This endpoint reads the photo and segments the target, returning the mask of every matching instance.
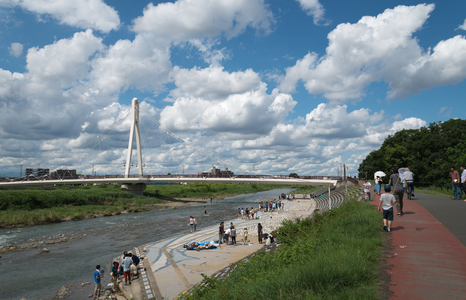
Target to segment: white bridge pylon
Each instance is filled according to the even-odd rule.
[[[143,175],[142,153],[141,148],[141,139],[139,123],[139,102],[137,98],[132,98],[132,122],[130,132],[128,147],[127,158],[125,168],[125,177],[128,178],[130,172],[132,153],[133,147],[134,133],[136,133],[136,142],[138,161],[139,176],[142,177]]]

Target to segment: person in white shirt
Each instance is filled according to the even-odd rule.
[[[461,165],[461,167],[460,167],[462,171],[461,178],[462,188],[464,192],[465,196],[466,194],[466,169],[465,165]],[[466,201],[465,199],[464,201]]]
[[[371,201],[370,198],[370,190],[371,184],[366,178],[363,185],[364,189],[365,201]]]
[[[393,220],[393,206],[396,202],[396,200],[393,194],[390,194],[391,188],[391,186],[387,184],[384,188],[385,192],[385,193],[381,195],[380,200],[378,207],[378,211],[380,211],[382,207],[383,211],[383,224],[384,222],[383,229],[384,231],[391,232],[391,224]]]
[[[408,170],[406,171],[405,171],[402,178],[406,186],[407,192],[408,190],[410,194],[411,192],[411,196],[414,197],[414,174],[408,169],[410,168],[405,168]]]

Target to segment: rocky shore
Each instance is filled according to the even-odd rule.
[[[30,239],[20,244],[9,244],[0,246],[0,253],[18,252],[19,251],[30,248],[40,248],[45,247],[48,245],[59,243],[67,242],[68,240],[75,239],[80,239],[86,236],[86,234],[80,233],[71,233],[69,234],[59,234],[51,236],[45,237],[45,236],[33,239]],[[49,252],[47,248],[43,248],[41,252]]]
[[[261,218],[260,222],[263,228],[263,233],[270,233],[277,229],[286,220],[293,220],[299,217],[307,216],[312,214],[314,210],[314,201],[306,200],[299,201],[295,201],[291,202],[287,201],[282,201],[286,209],[286,213],[264,213]],[[257,228],[257,224],[247,227],[249,236],[258,236]]]

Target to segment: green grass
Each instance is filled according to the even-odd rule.
[[[294,191],[292,192],[295,194],[309,194],[318,189],[324,187],[322,186],[300,186]]]
[[[215,199],[242,194],[252,193],[270,190],[280,188],[291,188],[290,185],[255,184],[241,184],[207,183],[198,183],[194,184],[182,185],[177,184],[173,185],[149,185],[143,194],[157,197],[176,198],[204,198],[206,199],[211,198]]]
[[[444,187],[445,188],[441,188],[437,186],[431,185],[433,186],[423,187],[419,187],[419,188],[415,186],[415,193],[418,191],[422,193],[428,194],[445,197],[452,198],[453,196],[453,191],[451,187],[451,185],[448,190]],[[464,194],[463,197],[464,199]]]
[[[378,276],[380,253],[383,242],[381,231],[382,218],[370,205],[355,201],[349,201],[331,212],[315,216],[312,220],[308,219],[285,223],[277,232],[281,245],[276,252],[268,252],[260,251],[253,256],[248,263],[238,262],[229,276],[221,280],[206,278],[203,285],[198,286],[182,297],[189,299],[378,299]]]

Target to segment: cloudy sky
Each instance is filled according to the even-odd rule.
[[[0,175],[19,176],[20,167],[75,168],[81,174],[123,174],[128,144],[131,100],[136,96],[141,104],[141,129],[145,174],[192,173],[209,170],[214,165],[241,173],[257,172],[264,174],[337,175],[339,164],[346,163],[350,173],[355,174],[359,164],[370,151],[378,148],[386,137],[402,129],[417,128],[452,118],[465,118],[466,64],[466,0],[444,0],[433,3],[404,0],[381,1],[271,0],[182,0],[167,2],[108,0],[0,0]]]

